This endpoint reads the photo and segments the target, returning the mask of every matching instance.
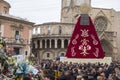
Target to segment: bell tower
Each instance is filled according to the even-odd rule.
[[[77,18],[81,13],[81,9],[80,11],[81,6],[85,4],[86,5],[90,8],[91,8],[91,0],[62,0],[61,13],[61,22],[68,23],[75,23]]]
[[[0,0],[0,13],[3,14],[9,14],[9,10],[11,6],[10,5],[9,3],[3,0]]]

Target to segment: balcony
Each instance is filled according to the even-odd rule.
[[[71,37],[72,36],[72,32],[71,34],[33,34],[33,38],[40,38],[38,37],[42,38],[47,37],[45,38],[50,37]],[[104,34],[111,39],[112,38],[117,36],[117,33],[112,31],[105,31]],[[104,31],[97,31],[97,34],[100,36],[103,32]]]
[[[32,36],[34,37],[32,38],[43,37],[70,37],[72,35],[70,34],[36,34]]]
[[[5,39],[6,43],[7,44],[16,45],[20,45],[24,46],[24,45],[28,44],[28,40],[25,40],[21,38],[22,39],[17,40],[14,38],[5,38],[6,40]]]

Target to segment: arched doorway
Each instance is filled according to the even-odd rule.
[[[47,53],[46,57],[49,58],[50,57],[50,53]]]
[[[55,40],[52,39],[51,42],[51,48],[55,48]]]
[[[61,48],[61,40],[59,38],[57,41],[57,48]]]
[[[35,42],[34,40],[32,44],[33,48],[34,50],[35,48]]]
[[[37,47],[39,50],[40,46],[40,40],[37,40]]]
[[[48,51],[48,52],[43,53],[43,58],[46,59],[53,59],[54,58],[54,54],[53,53]]]
[[[65,56],[65,53],[61,53],[60,56],[63,57]]]
[[[105,53],[105,57],[112,57],[113,49],[111,43],[104,39],[101,40],[102,47]]]
[[[67,48],[68,46],[68,40],[66,38],[64,41],[64,48]]]

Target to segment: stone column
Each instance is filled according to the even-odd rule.
[[[51,43],[51,38],[50,41],[50,49],[51,47],[52,44]]]
[[[64,39],[62,39],[61,47],[64,48]]]
[[[40,48],[42,48],[42,40],[40,40]]]
[[[45,40],[45,48],[47,48],[47,40]]]
[[[55,39],[55,48],[57,48],[57,39]]]

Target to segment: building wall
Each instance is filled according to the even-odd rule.
[[[5,21],[5,19],[2,23],[4,26],[4,37],[11,38],[12,36],[12,30],[10,26],[11,26],[11,23],[9,21]],[[10,36],[10,34],[11,34],[11,35]]]
[[[25,24],[20,22],[12,21],[10,21],[2,19],[3,20],[0,20],[2,25],[3,25],[4,30],[3,28],[4,32],[3,30],[4,34],[3,33],[4,37],[11,38],[12,37],[13,39],[14,35],[14,32],[12,31],[14,31],[12,27],[13,26],[19,27],[21,24],[23,27],[23,28],[21,32],[20,33],[22,38],[25,39],[29,39],[30,36],[28,35],[32,35],[29,33],[32,33],[28,31],[31,30],[32,32],[32,26],[30,25]],[[10,36],[10,34],[11,34],[11,35]]]
[[[48,37],[46,34],[46,37],[34,38],[33,39],[32,45],[35,45],[32,47],[32,51],[37,58],[44,59],[55,59],[56,57],[61,55],[62,52],[65,56],[66,49],[69,43],[69,38],[71,37],[67,36],[59,36],[61,35],[57,36],[52,36],[51,34],[51,37]],[[51,54],[49,55],[51,56],[47,57],[47,53]],[[60,39],[60,43],[58,42]],[[52,42],[53,40],[54,42],[55,43]],[[39,40],[39,44],[38,42]],[[49,44],[48,42],[49,40]],[[43,42],[44,41],[46,42]]]
[[[20,22],[13,21],[9,21],[2,19],[0,20],[1,22],[2,27],[1,25],[2,30],[1,33],[2,33],[2,37],[5,37],[7,41],[8,41],[12,40],[10,39],[15,40],[15,31],[13,27],[12,26],[18,27],[19,28],[21,24],[23,27],[23,28],[20,32],[21,38],[23,41],[25,46],[24,46],[20,49],[22,50],[20,54],[25,53],[25,51],[27,51],[29,55],[30,51],[30,42],[32,35],[31,31],[32,33],[32,25],[25,24]],[[9,47],[11,46],[9,45],[8,45]],[[18,46],[19,48],[19,45]]]
[[[1,31],[0,32],[2,37],[5,38],[7,53],[9,54],[16,55],[16,51],[19,51],[20,54],[25,54],[29,55],[31,51],[30,48],[30,43],[32,36],[32,28],[34,24],[33,22],[30,22],[23,19],[15,16],[11,16],[9,13],[10,4],[3,0],[0,0],[0,27]],[[17,35],[17,37],[14,36]],[[12,53],[11,51],[12,49]]]
[[[120,30],[119,32],[120,28],[120,12],[118,12],[115,14],[114,21],[114,27],[116,31],[117,31],[117,42],[115,42],[117,45],[116,44],[118,52],[116,55],[119,60],[120,54]],[[115,28],[115,27],[116,27],[117,28]]]
[[[50,26],[50,35],[54,35],[58,34],[59,36],[59,27],[61,27],[62,31],[63,36],[64,35],[65,35],[69,34],[68,35],[72,34],[72,32],[74,28],[74,24],[66,23],[61,24],[63,23],[47,23],[49,24],[45,24],[38,26],[39,28],[40,26],[40,35],[44,35],[48,34],[48,30]],[[37,28],[37,27],[36,27],[36,28]]]
[[[32,50],[35,55],[37,55],[38,58],[45,58],[45,59],[49,57],[45,56],[48,54],[46,53],[50,53],[52,55],[48,58],[52,59],[50,58],[56,58],[63,50],[64,54],[64,56],[67,48],[68,47],[64,47],[65,43],[64,41],[67,40],[68,42],[67,46],[68,46],[70,39],[71,36],[74,29],[75,24],[65,23],[48,23],[46,24],[37,25],[35,28],[39,28],[41,33],[36,35],[34,33],[33,37],[32,42],[33,40],[32,44],[33,42],[34,47],[32,47]],[[114,32],[106,32],[108,31],[105,32],[106,36],[103,34],[101,38],[100,36],[100,39],[102,43],[102,44],[107,51],[106,56],[109,57],[107,56],[115,58],[113,55],[117,53],[113,51],[112,50],[114,50],[115,50],[116,46],[115,48],[111,46],[113,46],[113,43],[111,42],[115,42],[113,37],[112,37],[114,34]],[[49,44],[50,44],[50,47],[49,47],[47,47],[47,40],[50,40]],[[110,41],[105,37],[107,36],[111,36]],[[59,34],[59,26],[61,26],[61,34]],[[50,28],[50,32],[48,35],[49,30],[48,32],[48,24]],[[51,40],[54,40],[55,42],[54,44],[51,43]],[[43,41],[42,43],[43,39],[45,41],[44,43],[45,47],[43,47]],[[61,43],[56,42],[59,40],[60,38],[61,42]],[[51,46],[54,45],[55,47],[56,48],[52,48]],[[58,47],[58,44],[62,46],[60,47]],[[38,44],[37,41],[40,41]],[[61,51],[60,53],[57,51]],[[109,50],[110,49],[111,49],[111,51]],[[53,30],[55,31],[52,31]],[[116,36],[115,37],[116,39]]]

